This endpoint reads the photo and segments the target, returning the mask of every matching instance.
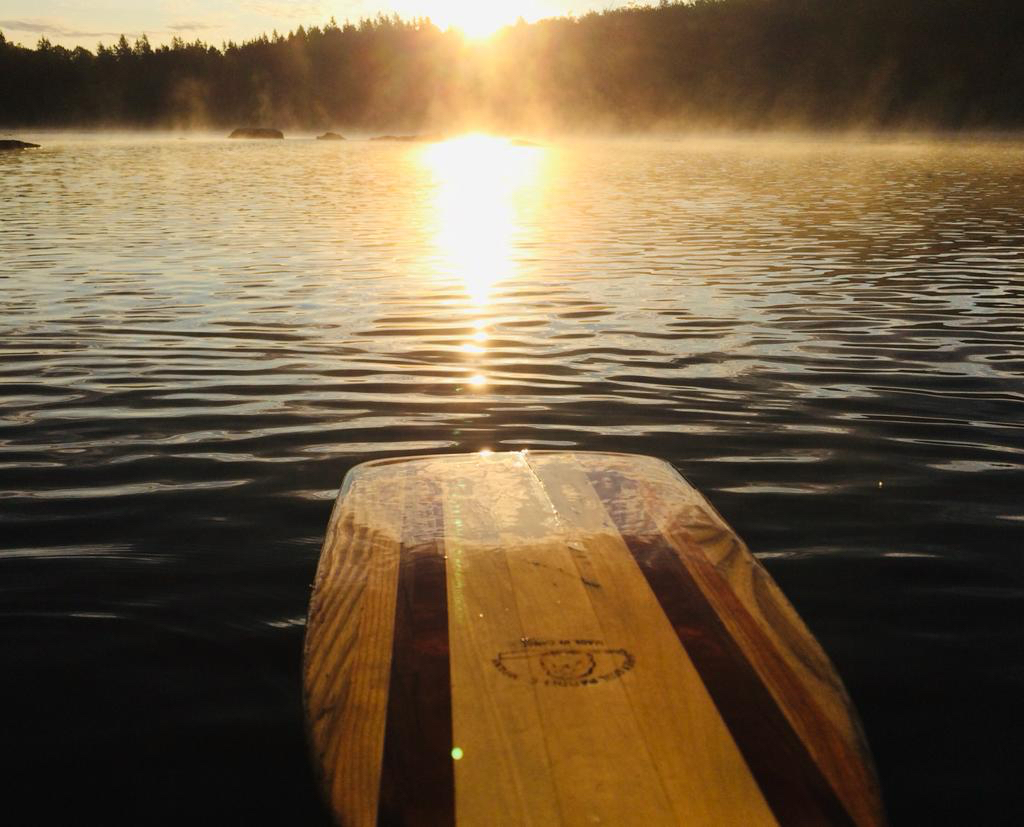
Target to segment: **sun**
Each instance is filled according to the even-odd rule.
[[[435,21],[442,28],[453,27],[460,30],[469,38],[482,39],[490,36],[504,26],[516,21],[515,14],[509,15],[511,4],[496,2],[460,2],[460,0],[454,0],[446,3],[438,3],[441,7]]]
[[[485,39],[507,25],[512,25],[520,18],[531,23],[554,12],[544,6],[551,0],[409,0],[400,6],[412,16],[427,16],[442,29],[453,28],[459,30],[467,37],[473,39]]]

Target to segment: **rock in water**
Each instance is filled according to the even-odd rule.
[[[229,136],[229,138],[236,139],[283,139],[284,135],[280,130],[269,128],[249,127],[235,129]]]
[[[333,132],[325,132],[324,134],[317,137],[317,140],[342,141],[346,140],[343,136],[337,133]]]
[[[0,140],[0,151],[9,150],[14,150],[32,148],[39,148],[40,145],[32,143],[15,140],[6,139],[4,140]]]

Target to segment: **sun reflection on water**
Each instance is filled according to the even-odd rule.
[[[424,148],[422,159],[435,182],[435,194],[431,204],[434,211],[432,273],[440,282],[453,281],[465,295],[463,309],[469,316],[473,331],[458,349],[473,361],[466,366],[463,381],[468,388],[479,391],[489,385],[489,380],[482,366],[488,339],[488,323],[497,286],[517,276],[516,250],[525,233],[523,217],[525,194],[536,191],[543,150],[533,147],[518,146],[505,139],[479,134],[460,137]]]

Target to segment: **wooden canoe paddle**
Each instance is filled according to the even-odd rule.
[[[872,762],[851,704],[825,653],[761,565],[708,502],[666,463],[645,456],[578,452],[485,453],[376,461],[357,466],[347,477],[330,521],[318,570],[306,634],[305,693],[311,744],[330,808],[341,825],[709,825],[883,825],[885,820]]]

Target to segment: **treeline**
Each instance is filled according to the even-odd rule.
[[[473,125],[500,128],[812,127],[1007,128],[1024,126],[1024,2],[1009,0],[701,0],[622,9],[510,26],[486,42],[473,43],[428,21],[382,16],[355,24],[315,26],[219,47],[178,39],[154,49],[144,36],[133,43],[122,37],[114,46],[69,50],[41,39],[34,50],[15,45],[0,34],[0,125],[17,126],[227,127],[254,123],[285,128],[447,129]]]

